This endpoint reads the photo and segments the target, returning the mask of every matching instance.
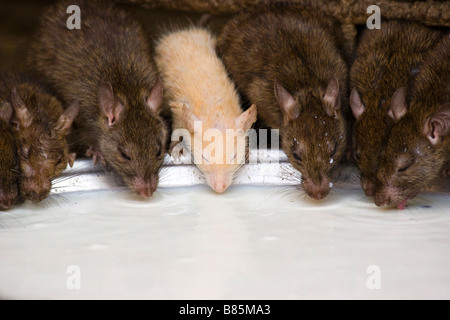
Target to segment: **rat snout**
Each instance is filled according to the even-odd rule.
[[[7,194],[0,190],[0,210],[5,210],[9,209],[13,206],[15,201],[17,197],[17,194]]]
[[[400,193],[398,189],[390,185],[378,185],[374,200],[376,205],[379,207],[387,205],[395,205],[397,201],[400,197]]]
[[[376,193],[375,198],[375,204],[379,207],[387,205],[391,206],[395,206],[402,211],[406,206],[407,201],[415,197],[418,192],[411,192],[406,194],[398,189],[393,187],[388,186]]]
[[[361,177],[361,185],[367,197],[368,196],[374,196],[375,194],[375,183],[374,183],[370,180],[364,177]]]
[[[145,180],[141,178],[136,178],[133,180],[133,184],[132,186],[136,193],[141,196],[146,198],[150,198],[156,190],[157,188],[159,179],[157,175],[152,175],[150,178]]]
[[[51,182],[50,180],[46,180],[42,182],[37,182],[33,180],[29,180],[31,181],[26,181],[22,183],[22,195],[23,195],[25,199],[35,202],[39,202],[46,198],[49,194],[51,189]]]
[[[223,193],[230,186],[232,182],[232,178],[229,177],[229,175],[222,173],[211,173],[206,175],[206,179],[208,184],[215,192],[219,193]]]
[[[302,184],[303,188],[308,195],[312,198],[316,200],[320,200],[325,198],[327,196],[331,189],[331,185],[332,185],[329,177],[322,177],[321,181],[319,182],[314,181],[310,178],[302,178]]]
[[[382,193],[377,193],[374,198],[376,206],[380,207],[382,206],[389,205],[391,201],[391,199],[386,195]]]

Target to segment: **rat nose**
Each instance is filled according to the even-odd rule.
[[[303,188],[308,195],[312,198],[316,200],[321,200],[325,198],[327,196],[331,189],[331,185],[330,180],[328,177],[322,177],[322,180],[318,183],[314,182],[312,179],[308,178],[302,178],[302,184]]]
[[[51,187],[51,181],[49,180],[41,183],[37,183],[34,181],[29,182],[24,184],[23,187],[22,192],[25,199],[30,200],[35,202],[39,202],[46,198],[49,195]]]
[[[159,179],[157,175],[152,175],[149,179],[145,180],[141,178],[135,178],[133,182],[133,187],[137,194],[141,196],[146,198],[150,198],[156,190],[157,188]]]
[[[0,198],[0,210],[5,210],[9,209],[13,206],[15,198],[6,197],[2,197],[4,198]]]
[[[223,183],[217,183],[219,184],[215,184],[213,188],[215,192],[219,193],[223,193],[227,188],[227,185]]]
[[[33,191],[31,191],[25,194],[25,198],[34,202],[39,202],[45,199],[49,193],[48,191],[43,191],[39,192]]]
[[[377,193],[375,196],[375,202],[376,206],[380,207],[382,206],[389,205],[391,201],[390,197],[386,195],[381,193]]]
[[[232,180],[225,174],[211,173],[210,175],[206,176],[207,182],[210,187],[216,192],[218,193],[222,193],[226,191],[227,189],[231,184]]]

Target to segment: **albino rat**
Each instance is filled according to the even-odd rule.
[[[187,129],[190,134],[190,140],[187,144],[199,169],[204,173],[208,185],[218,193],[224,192],[230,185],[235,173],[243,163],[244,155],[237,157],[237,147],[234,139],[227,141],[226,129],[240,130],[237,134],[238,138],[245,143],[245,133],[256,120],[256,107],[253,106],[243,113],[240,107],[239,99],[234,86],[228,77],[225,68],[215,52],[215,39],[208,31],[198,28],[185,29],[164,35],[157,43],[155,60],[166,88],[166,96],[173,115],[173,129]],[[201,127],[203,135],[194,134],[196,120]],[[209,133],[217,133],[221,135],[210,142],[208,137]],[[206,152],[211,146],[214,142],[217,146],[213,152]]]
[[[281,146],[294,168],[301,172],[303,188],[309,196],[315,199],[323,199],[331,189],[331,173],[345,151],[347,138],[347,125],[344,118],[347,75],[347,67],[336,46],[336,39],[331,30],[332,19],[312,13],[307,10],[300,11],[294,8],[271,6],[266,10],[259,12],[239,15],[228,23],[219,36],[217,46],[227,68],[240,91],[253,103],[258,107],[258,114],[263,122],[271,128],[280,130]]]
[[[350,71],[350,77],[352,88],[350,103],[354,115],[357,120],[354,127],[353,142],[353,149],[355,158],[361,173],[361,184],[367,196],[373,196],[374,192],[379,156],[391,128],[395,121],[396,115],[406,109],[406,95],[411,82],[425,54],[436,45],[440,37],[440,33],[412,23],[389,21],[382,23],[381,29],[365,30],[362,35],[356,52],[356,56]]]
[[[64,111],[61,102],[51,94],[40,84],[23,75],[9,74],[0,77],[0,101],[4,106],[15,109],[10,121],[15,139],[19,158],[21,175],[19,180],[21,196],[25,199],[33,201],[40,201],[47,197],[51,189],[51,181],[60,174],[66,168],[68,163],[72,165],[76,154],[70,154],[67,143],[66,138],[73,121],[78,112],[78,105],[75,101]]]
[[[388,205],[396,206],[400,209],[404,209],[407,201],[432,184],[433,180],[441,175],[443,169],[450,160],[450,37],[445,37],[426,58],[420,68],[419,72],[412,85],[409,108],[399,112],[398,121],[392,129],[386,145],[381,154],[377,176],[375,202],[377,206]]]
[[[166,152],[168,131],[167,125],[161,116],[161,107],[163,88],[153,61],[149,53],[150,49],[142,27],[123,10],[110,1],[93,1],[71,0],[60,2],[50,8],[43,16],[39,31],[30,51],[29,62],[32,68],[46,80],[66,102],[78,99],[80,106],[80,113],[75,123],[74,140],[88,150],[87,155],[92,156],[95,162],[99,159],[119,175],[131,190],[144,197],[150,197],[156,189],[159,181],[159,172]],[[81,12],[81,29],[70,30],[66,26],[67,15],[66,10],[69,5],[79,5]]]
[[[0,101],[0,177],[0,210],[5,210],[11,208],[18,197],[18,182],[19,170],[16,152],[16,147],[15,142],[9,123],[13,111],[11,105]]]

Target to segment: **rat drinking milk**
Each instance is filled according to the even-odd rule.
[[[187,147],[191,151],[194,161],[205,176],[208,185],[218,193],[224,192],[230,185],[236,172],[245,161],[245,150],[239,155],[238,145],[233,138],[227,137],[227,131],[236,133],[237,138],[245,147],[245,133],[256,120],[256,107],[252,106],[245,113],[240,109],[239,99],[234,86],[228,76],[222,63],[215,53],[215,37],[206,30],[198,28],[192,28],[169,33],[158,41],[155,59],[166,87],[166,96],[173,115],[173,129],[185,129],[189,131]],[[195,135],[196,123],[201,129],[202,133]],[[182,139],[185,144],[187,139]]]
[[[76,99],[80,106],[80,113],[74,124],[73,140],[88,150],[87,155],[93,156],[95,162],[99,160],[117,173],[130,189],[144,197],[150,197],[156,189],[159,181],[159,173],[166,151],[168,128],[161,115],[161,107],[163,88],[153,61],[150,55],[150,49],[142,27],[123,10],[110,1],[74,1],[61,1],[50,8],[44,15],[29,56],[30,65],[62,98],[67,103]],[[69,5],[78,5],[81,11],[81,29],[68,29],[66,25],[66,10]]]
[[[15,139],[20,167],[20,176],[19,180],[20,194],[25,200],[40,201],[47,197],[50,192],[53,180],[66,168],[68,163],[72,165],[75,159],[75,154],[69,152],[66,136],[70,131],[71,126],[78,113],[78,102],[73,102],[64,110],[60,101],[41,84],[27,76],[16,74],[5,74],[0,77],[0,103],[14,110],[10,120],[10,125]]]
[[[218,49],[231,76],[240,91],[253,103],[258,107],[258,114],[262,121],[271,128],[280,130],[281,145],[293,167],[301,172],[302,185],[307,194],[314,199],[322,199],[328,194],[332,186],[331,173],[342,156],[346,147],[347,135],[347,126],[344,117],[347,75],[347,68],[343,58],[337,48],[335,38],[331,31],[332,19],[294,8],[271,7],[255,13],[242,14],[231,20],[224,28],[218,39]]]
[[[411,23],[392,21],[382,22],[381,29],[365,30],[362,35],[356,52],[356,56],[350,71],[350,78],[352,89],[350,99],[350,104],[356,120],[353,137],[353,149],[355,158],[361,173],[361,184],[367,196],[374,196],[376,178],[379,156],[392,126],[406,109],[406,97],[411,81],[417,73],[424,56],[435,46],[440,37],[440,33],[419,25]]]
[[[437,177],[441,176],[443,170],[450,160],[450,38],[446,36],[425,58],[411,87],[409,101],[409,105],[392,129],[388,140],[381,154],[377,176],[375,202],[377,206],[389,205],[396,206],[400,209],[404,209],[408,200],[414,197],[421,191],[429,187]]]

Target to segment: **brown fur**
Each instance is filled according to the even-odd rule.
[[[367,196],[374,196],[374,192],[379,156],[381,150],[395,119],[388,115],[396,90],[402,87],[409,87],[414,75],[417,71],[424,56],[438,42],[440,34],[436,32],[416,24],[394,21],[382,22],[380,30],[375,29],[371,30],[367,29],[363,32],[356,52],[356,56],[350,71],[351,87],[357,91],[365,110],[355,111],[356,106],[352,98],[350,102],[355,113],[362,112],[358,117],[354,127],[353,142],[353,148],[356,161],[361,173],[361,184]],[[406,107],[406,101],[403,102]]]
[[[68,163],[73,163],[74,155],[69,154],[66,136],[73,119],[67,119],[60,101],[47,91],[43,86],[26,76],[14,74],[9,74],[0,77],[0,100],[6,105],[14,108],[14,113],[11,119],[12,129],[17,145],[17,151],[19,156],[21,172],[20,181],[20,192],[24,199],[35,201],[41,201],[49,194],[51,187],[51,181],[59,175],[66,168]]]
[[[407,200],[413,197],[426,188],[430,187],[434,180],[441,175],[442,171],[450,160],[450,38],[446,35],[436,48],[427,55],[415,80],[412,85],[410,102],[408,112],[393,126],[385,148],[381,154],[377,178],[375,202],[378,206],[388,204],[396,206],[402,203],[403,208]],[[439,133],[435,130],[439,127],[444,129]],[[430,137],[430,131],[434,133]]]
[[[336,39],[332,32],[333,19],[306,10],[281,7],[271,7],[258,13],[243,14],[233,19],[227,24],[219,37],[217,46],[226,66],[238,88],[251,102],[257,106],[260,119],[273,129],[280,129],[281,145],[291,163],[302,175],[302,184],[307,194],[316,199],[320,199],[326,196],[330,189],[331,173],[344,152],[347,134],[344,116],[346,105],[347,69],[343,59],[336,46]],[[326,112],[332,108],[323,98],[328,85],[334,76],[339,84],[337,101],[343,107]],[[287,112],[283,112],[279,102],[283,98],[293,102]],[[274,81],[279,89],[276,95],[274,88]]]
[[[0,101],[0,180],[0,210],[5,210],[11,208],[19,195],[18,190],[18,184],[19,170],[18,161],[16,153],[16,149],[15,140],[8,122],[9,122],[12,112],[12,108],[9,104],[5,104]]]
[[[80,104],[80,114],[75,123],[76,130],[76,139],[83,148],[89,148],[88,155],[94,155],[94,161],[98,158],[119,175],[132,190],[145,197],[150,197],[158,185],[158,173],[165,156],[168,127],[161,117],[160,101],[163,97],[155,65],[149,54],[150,50],[141,26],[124,11],[110,3],[101,1],[63,1],[51,7],[44,15],[35,41],[30,52],[29,61],[31,65],[58,93],[67,102],[77,99]],[[66,29],[66,7],[76,4],[81,8],[81,30]]]

